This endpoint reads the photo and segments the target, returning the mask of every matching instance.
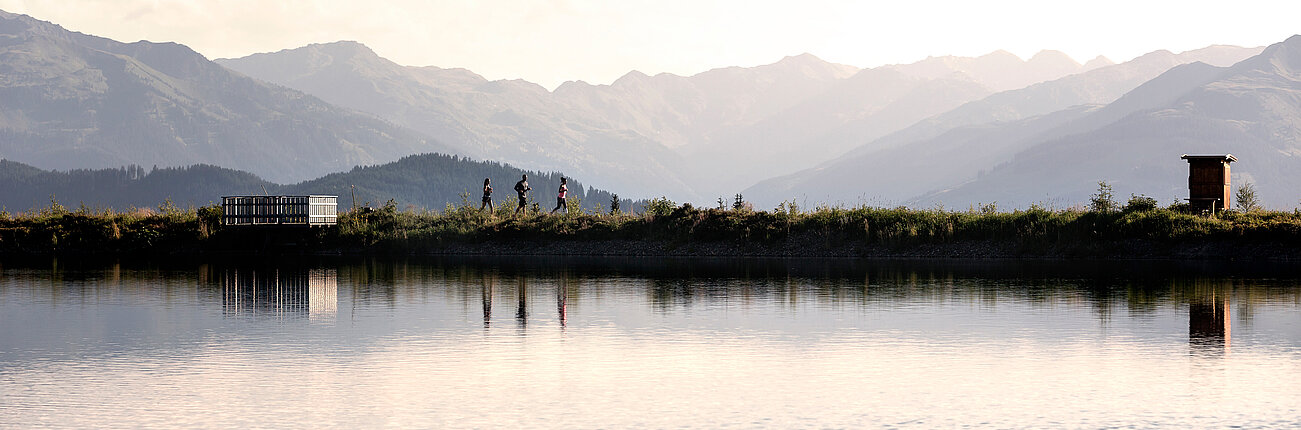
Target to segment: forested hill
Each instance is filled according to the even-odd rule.
[[[356,205],[382,205],[391,199],[402,209],[413,208],[442,209],[449,203],[461,204],[463,192],[472,204],[478,205],[483,178],[493,179],[494,199],[498,205],[514,204],[513,185],[526,173],[534,190],[531,197],[547,210],[554,205],[554,194],[562,174],[525,171],[506,164],[475,161],[459,157],[439,154],[422,154],[405,157],[395,162],[373,166],[358,166],[347,172],[337,173],[296,184],[282,185],[266,181],[250,173],[208,165],[148,169],[138,166],[93,170],[49,171],[12,161],[0,160],[0,209],[11,212],[25,211],[50,206],[52,198],[71,210],[83,205],[93,209],[111,208],[121,210],[137,207],[156,207],[168,200],[180,207],[199,206],[217,203],[226,195],[287,194],[338,194],[341,209],[352,206],[352,186],[356,186]],[[569,179],[570,195],[581,199],[584,207],[591,208],[598,204],[608,209],[612,193],[585,187],[580,181]],[[621,205],[626,211],[633,204],[625,199]]]
[[[526,173],[529,177],[528,182],[533,189],[530,198],[548,210],[555,205],[555,195],[563,174],[555,172],[542,173],[522,170],[507,164],[471,160],[467,158],[440,154],[422,154],[404,157],[395,162],[376,166],[358,166],[347,172],[331,174],[324,177],[285,187],[285,193],[300,194],[332,194],[340,196],[340,206],[351,206],[351,186],[356,185],[356,205],[380,205],[391,199],[401,206],[412,205],[418,208],[441,209],[448,203],[459,204],[464,200],[476,205],[480,202],[483,179],[490,178],[494,189],[493,198],[498,205],[515,204],[514,184]],[[590,208],[598,204],[608,208],[611,200],[611,192],[585,187],[580,181],[570,178],[567,185],[570,195],[581,199],[584,207]],[[632,207],[626,200],[621,206],[625,209]]]
[[[112,208],[122,210],[134,207],[156,207],[169,198],[178,206],[200,206],[219,201],[223,194],[260,193],[263,187],[272,192],[280,186],[261,179],[250,173],[207,165],[197,165],[186,167],[148,169],[134,165],[113,169],[57,171],[47,171],[13,161],[0,160],[0,209],[12,212],[49,207],[52,199],[71,209],[84,205],[93,209]]]

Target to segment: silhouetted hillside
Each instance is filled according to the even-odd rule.
[[[496,204],[514,206],[517,200],[513,187],[526,173],[532,190],[530,197],[547,211],[554,207],[556,192],[563,174],[556,172],[539,172],[525,171],[503,163],[475,161],[460,157],[440,154],[423,154],[404,157],[396,162],[375,166],[358,166],[347,172],[331,174],[320,178],[281,188],[287,194],[332,194],[340,196],[340,207],[351,206],[352,185],[356,185],[356,205],[380,205],[391,199],[400,205],[412,205],[419,208],[442,209],[447,203],[460,204],[463,200],[461,194],[466,193],[465,200],[477,207],[481,202],[483,178],[491,178],[494,190],[493,197]],[[591,208],[598,204],[608,208],[611,200],[611,192],[585,187],[580,181],[570,178],[568,183],[569,195],[582,199],[584,207]],[[631,201],[624,201],[621,206],[625,211],[631,208]]]
[[[52,197],[65,207],[74,208],[82,204],[93,209],[113,208],[123,210],[133,207],[156,207],[169,198],[179,207],[207,205],[220,202],[221,195],[240,194],[260,194],[264,186],[269,191],[277,190],[278,185],[265,181],[250,173],[208,165],[196,165],[187,167],[146,169],[135,165],[99,170],[78,169],[64,172],[43,170],[9,160],[0,160],[0,207],[12,212],[48,207]]]
[[[290,185],[275,184],[249,173],[208,165],[147,169],[134,165],[111,169],[59,171],[47,171],[14,161],[0,160],[0,208],[13,212],[49,207],[53,198],[66,207],[75,208],[83,204],[92,209],[110,208],[124,210],[134,207],[157,207],[168,199],[178,207],[199,206],[219,203],[224,195],[291,194],[338,194],[341,209],[352,206],[352,185],[356,186],[356,205],[381,206],[391,199],[401,208],[443,209],[448,203],[461,205],[463,192],[468,194],[466,200],[476,206],[480,203],[482,180],[492,178],[495,204],[513,206],[517,200],[511,188],[526,173],[534,190],[530,197],[546,210],[553,208],[561,173],[525,171],[506,164],[474,161],[458,157],[439,154],[424,154],[405,157],[398,161],[382,165],[356,167],[352,170]],[[610,207],[611,192],[589,188],[571,177],[568,186],[570,196],[580,198],[585,208]],[[622,199],[621,208],[627,212],[634,204],[630,199]]]

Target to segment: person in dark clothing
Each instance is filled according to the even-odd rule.
[[[566,182],[567,184],[567,179],[563,177],[561,179],[561,183],[558,190],[557,205],[551,212],[553,214],[558,210],[564,208],[567,215],[569,212],[566,203],[567,189]]]
[[[518,206],[515,212],[517,214],[525,209],[527,198],[527,193],[532,190],[527,181],[527,175],[522,175],[522,179],[514,186],[514,190],[518,193]]]
[[[483,186],[483,192],[481,208],[480,207],[481,212],[486,206],[488,208],[490,213],[495,211],[495,208],[491,198],[491,196],[493,189],[490,184],[490,178],[485,178]]]

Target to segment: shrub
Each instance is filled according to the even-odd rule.
[[[1155,198],[1150,197],[1143,195],[1131,195],[1131,197],[1125,206],[1122,210],[1127,213],[1132,212],[1144,212],[1156,210],[1158,206]]]
[[[1191,213],[1191,205],[1187,202],[1176,200],[1166,207],[1166,209],[1173,212],[1184,213]]]
[[[1254,185],[1248,182],[1240,186],[1237,190],[1235,196],[1236,201],[1235,204],[1242,212],[1254,212],[1261,209],[1256,191],[1254,189]]]
[[[40,211],[43,216],[60,216],[68,213],[68,210],[61,204],[57,200],[56,195],[52,194],[50,196],[50,206]]]
[[[1090,207],[1093,212],[1109,212],[1114,211],[1117,205],[1114,200],[1112,186],[1105,181],[1098,181],[1098,192],[1092,195],[1090,201]]]
[[[200,224],[201,234],[206,235],[216,231],[222,223],[223,210],[220,205],[213,204],[198,208],[196,212]]]
[[[653,216],[665,216],[670,214],[678,207],[676,203],[662,196],[662,197],[652,199],[646,203],[644,208],[645,214]]]
[[[798,205],[793,198],[792,200],[784,201],[780,204],[773,210],[777,214],[784,214],[789,216],[800,215],[800,209]]]

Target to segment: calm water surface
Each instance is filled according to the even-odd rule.
[[[607,260],[330,260],[155,263],[0,262],[0,427],[434,427],[443,428],[810,427],[1301,427],[1301,277],[1290,267],[1228,269],[1217,263],[1098,263]]]

